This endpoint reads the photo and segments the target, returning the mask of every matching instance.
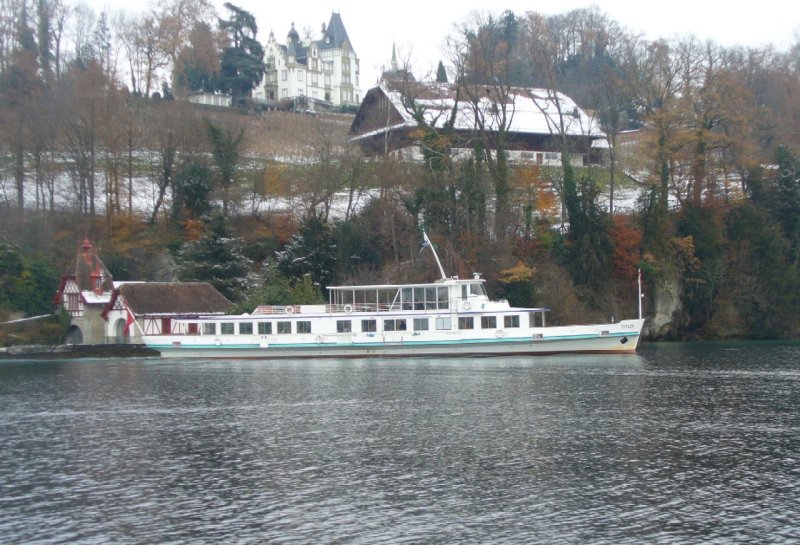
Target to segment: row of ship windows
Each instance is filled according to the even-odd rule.
[[[274,331],[272,322],[256,322],[255,332],[260,335],[283,334],[292,334],[294,324],[294,333],[312,333],[312,321],[276,321]],[[409,331],[408,325],[411,321],[412,331],[427,331],[431,329],[429,318],[415,318],[411,319],[383,319],[383,332],[400,331]],[[473,317],[458,317],[458,329],[463,330],[476,329],[476,325],[480,324],[480,329],[497,329],[497,316],[481,316],[479,322]],[[372,333],[377,332],[377,319],[365,319],[360,321],[361,333]],[[434,329],[439,330],[452,330],[452,321],[450,317],[435,317]],[[520,315],[505,315],[503,319],[503,328],[520,328]],[[221,322],[219,326],[219,335],[232,335],[237,333],[234,322]],[[337,333],[353,333],[353,320],[337,320]],[[238,335],[249,335],[254,333],[254,324],[250,322],[238,322]],[[203,334],[210,335],[217,335],[217,323],[203,323]],[[531,325],[533,325],[533,315],[531,315]]]

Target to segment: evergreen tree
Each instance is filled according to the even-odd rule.
[[[21,311],[28,315],[39,315],[51,312],[53,286],[57,285],[58,277],[49,260],[28,257],[15,245],[5,242],[0,242],[0,315],[4,311]]]
[[[278,269],[295,283],[301,280],[307,275],[322,288],[328,285],[333,278],[336,264],[336,247],[329,227],[318,215],[310,215],[304,221],[297,234],[293,235],[283,251],[276,252]]]
[[[200,218],[211,211],[212,206],[208,199],[212,192],[211,171],[206,165],[198,162],[190,162],[179,169],[172,181],[172,219],[177,220],[187,216],[193,218]]]
[[[436,83],[448,83],[448,80],[446,71],[442,61],[440,60],[438,64],[436,78]]]
[[[222,213],[226,218],[229,212],[230,192],[235,180],[239,159],[239,148],[244,135],[244,130],[240,129],[237,134],[233,131],[227,130],[215,125],[206,118],[205,123],[212,146],[212,153],[218,173],[220,187],[222,191]]]
[[[178,251],[177,259],[179,267],[178,276],[183,281],[194,281],[209,282],[231,301],[237,301],[246,290],[248,283],[248,275],[251,263],[244,255],[240,242],[230,236],[223,216],[216,214],[207,223],[205,236],[197,240],[184,243]]]
[[[230,13],[230,18],[226,20],[220,19],[219,23],[220,29],[228,34],[231,45],[223,50],[221,61],[221,72],[219,82],[219,89],[232,94],[233,104],[238,105],[242,97],[249,96],[251,92],[261,80],[265,69],[263,62],[264,49],[262,45],[257,41],[256,36],[258,28],[254,16],[248,12],[230,3],[226,2],[224,6]]]

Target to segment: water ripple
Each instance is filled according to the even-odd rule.
[[[544,358],[538,359],[285,362],[193,362],[127,361],[0,365],[0,443],[5,462],[0,467],[0,537],[4,543],[495,543],[791,543],[800,541],[797,498],[800,493],[797,346],[744,345],[734,350],[655,347],[634,358]]]

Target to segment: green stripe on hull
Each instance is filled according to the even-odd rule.
[[[149,344],[150,348],[164,352],[178,353],[192,351],[256,351],[266,353],[273,351],[286,350],[319,349],[338,351],[345,351],[349,349],[357,349],[376,350],[407,347],[411,348],[421,347],[459,346],[504,345],[533,345],[550,344],[556,342],[569,342],[623,338],[627,338],[636,346],[639,333],[615,333],[603,336],[591,335],[557,336],[540,339],[534,339],[527,337],[443,340],[433,341],[416,341],[410,340],[383,342],[355,343],[340,344],[331,342],[315,343],[270,343],[265,348],[258,344],[218,344],[188,345],[176,346],[172,344]]]

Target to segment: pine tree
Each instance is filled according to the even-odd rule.
[[[251,263],[246,257],[238,240],[229,235],[224,217],[217,214],[208,222],[206,235],[199,240],[184,243],[180,249],[177,258],[179,266],[178,277],[184,281],[208,281],[230,300],[237,301],[246,290],[248,285],[248,275]]]
[[[448,83],[447,73],[443,64],[441,60],[440,60],[438,65],[436,79],[436,83]]]

